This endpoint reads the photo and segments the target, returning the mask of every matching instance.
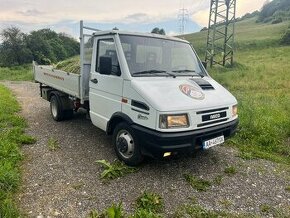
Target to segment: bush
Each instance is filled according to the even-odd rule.
[[[283,21],[281,17],[279,18],[277,18],[272,21],[272,24],[276,24],[284,22]]]
[[[264,23],[268,23],[272,21],[273,19],[273,17],[268,17],[263,20]]]
[[[280,44],[285,45],[290,45],[290,27],[282,36],[282,38],[280,40]]]

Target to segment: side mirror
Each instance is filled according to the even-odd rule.
[[[206,70],[207,68],[207,62],[202,62],[203,65]]]
[[[98,73],[106,75],[110,75],[112,71],[112,58],[107,56],[102,56],[100,57],[99,70],[100,72]]]

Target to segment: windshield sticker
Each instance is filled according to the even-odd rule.
[[[190,85],[184,84],[183,84],[179,86],[180,91],[189,97],[194,98],[192,99],[203,100],[205,96],[201,91],[194,87]]]

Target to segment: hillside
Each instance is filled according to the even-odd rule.
[[[238,135],[231,142],[240,149],[242,158],[264,158],[280,162],[290,163],[290,102],[290,46],[283,46],[279,45],[279,40],[283,34],[290,25],[290,22],[283,22],[275,25],[255,22],[257,18],[252,18],[237,23],[236,28],[236,36],[237,46],[235,54],[235,66],[232,68],[215,67],[209,70],[210,74],[218,81],[230,90],[237,98],[239,102],[240,128]],[[204,59],[206,38],[207,31],[184,36],[194,45],[200,55],[201,59]]]
[[[242,50],[255,48],[259,48],[263,47],[264,48],[269,46],[278,45],[278,41],[286,30],[290,25],[290,22],[283,22],[278,24],[262,23],[257,23],[256,21],[259,17],[252,17],[254,18],[244,20],[236,23],[236,33],[235,37],[236,43],[236,47],[238,50]],[[196,33],[192,34],[184,35],[184,38],[192,43],[196,49],[200,56],[206,52],[204,51],[206,44],[207,31],[203,31]]]

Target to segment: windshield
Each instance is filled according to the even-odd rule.
[[[193,50],[189,44],[182,42],[149,37],[137,36],[124,35],[120,35],[121,42],[130,72],[132,76],[205,76],[205,74],[201,68],[200,69],[200,64]]]

